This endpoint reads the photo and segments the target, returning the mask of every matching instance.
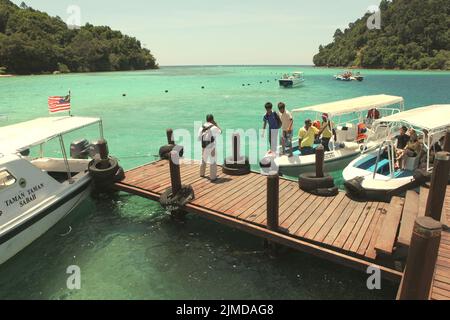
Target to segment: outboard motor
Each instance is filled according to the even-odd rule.
[[[85,139],[81,140],[80,140],[72,142],[70,148],[70,155],[72,159],[88,159],[89,153],[89,146],[90,148],[89,142]]]
[[[89,149],[89,156],[94,159],[94,158],[107,159],[109,155],[109,149],[106,140],[102,139],[101,140],[93,141],[90,146]]]

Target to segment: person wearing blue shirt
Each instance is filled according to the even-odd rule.
[[[265,104],[266,113],[263,118],[263,137],[265,136],[265,132],[268,124],[269,128],[269,142],[271,149],[271,153],[276,153],[278,146],[278,140],[279,130],[281,126],[281,120],[279,116],[276,112],[273,112],[273,104],[269,102]]]

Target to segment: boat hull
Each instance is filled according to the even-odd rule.
[[[397,177],[393,178],[390,176],[388,176],[376,173],[374,177],[374,172],[368,170],[362,169],[358,167],[361,163],[367,161],[376,157],[377,152],[362,155],[354,160],[344,169],[343,173],[343,177],[345,182],[349,182],[360,177],[361,181],[360,185],[362,189],[367,191],[386,192],[392,191],[407,185],[415,179],[411,176],[401,177]]]
[[[302,86],[305,81],[303,80],[279,80],[279,83],[280,87],[287,88],[291,88],[298,87]]]
[[[293,160],[297,163],[287,165],[280,162],[276,163],[278,164],[280,173],[287,176],[295,177],[303,173],[315,172],[315,155],[310,156],[297,156],[295,160]],[[355,158],[360,154],[359,150],[340,155],[335,156],[331,158],[325,159],[324,164],[325,170],[329,172],[337,171],[343,169],[351,160]]]
[[[81,202],[87,198],[91,190],[90,178],[85,179],[61,196],[36,211],[31,213],[29,218],[16,226],[4,234],[0,235],[0,265],[3,264],[44,234],[62,219],[72,212]]]

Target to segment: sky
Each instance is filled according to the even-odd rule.
[[[317,52],[319,45],[331,43],[335,29],[347,27],[349,23],[363,16],[370,6],[378,5],[380,0],[222,0],[132,0],[122,1],[100,0],[25,0],[24,2],[35,9],[46,12],[53,16],[59,15],[65,22],[80,21],[82,25],[88,22],[94,25],[107,25],[139,39],[143,45],[152,51],[161,66],[172,65],[311,65],[313,57]],[[12,0],[19,5],[23,0]]]

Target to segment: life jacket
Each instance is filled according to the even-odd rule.
[[[357,141],[361,143],[368,138],[367,132],[367,128],[366,125],[367,124],[362,123],[358,124],[358,128]]]

